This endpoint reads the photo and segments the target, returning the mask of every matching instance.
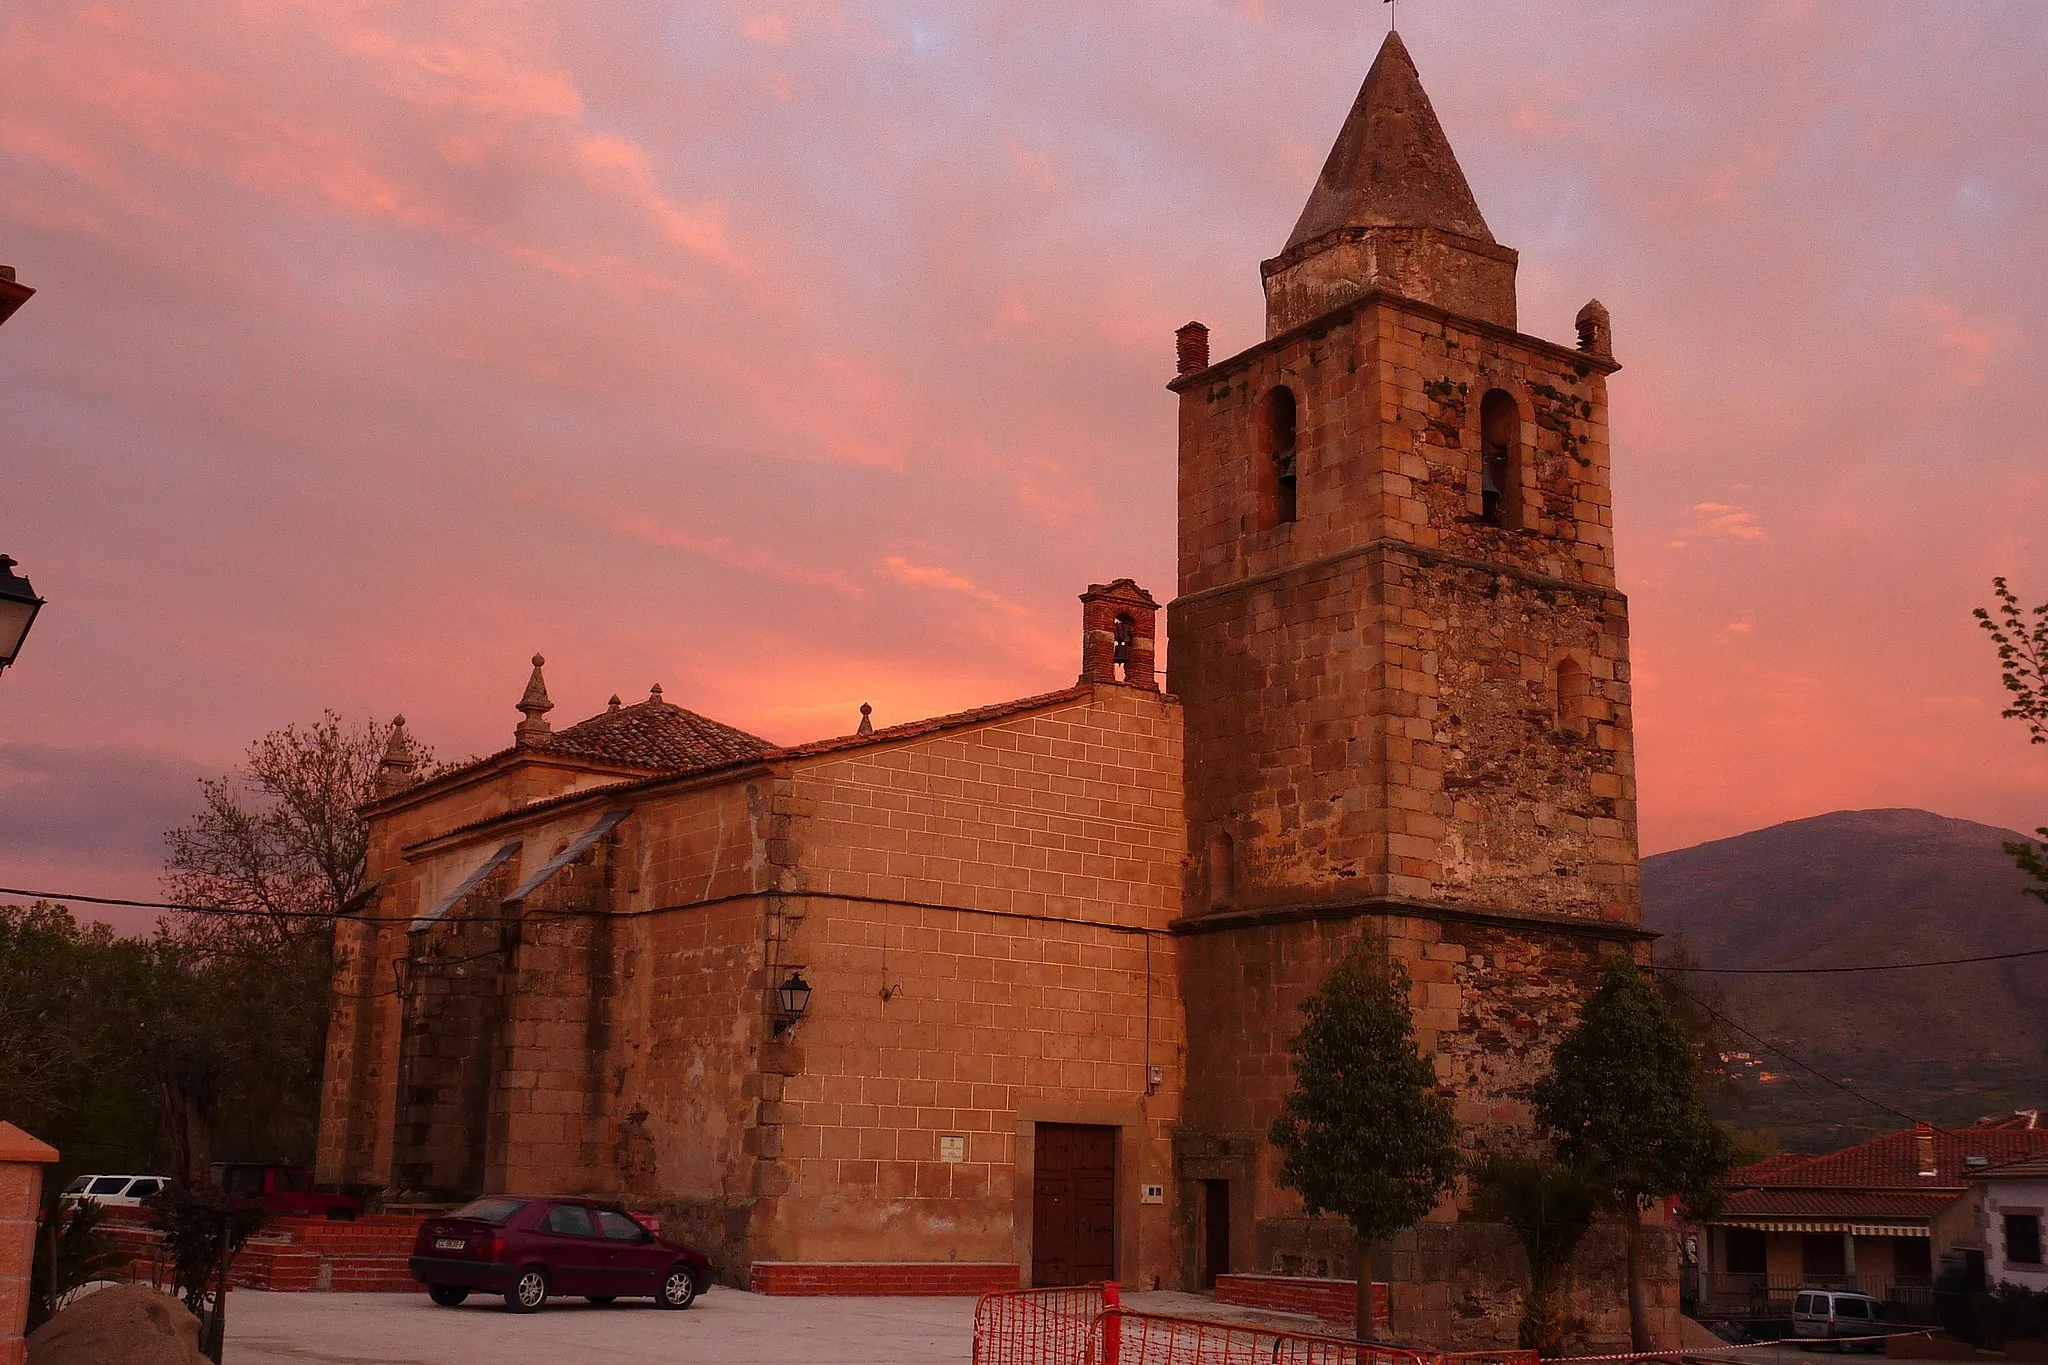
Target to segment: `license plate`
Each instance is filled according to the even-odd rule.
[[[466,1248],[466,1240],[461,1238],[437,1238],[434,1244],[437,1250],[462,1250]]]

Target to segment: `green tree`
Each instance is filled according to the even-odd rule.
[[[1356,944],[1301,1007],[1307,1021],[1290,1043],[1294,1085],[1271,1129],[1271,1140],[1282,1154],[1281,1182],[1300,1193],[1311,1217],[1331,1211],[1347,1219],[1356,1237],[1358,1334],[1369,1339],[1374,1330],[1370,1307],[1373,1247],[1423,1218],[1453,1182],[1461,1166],[1451,1102],[1439,1089],[1434,1066],[1415,1044],[1408,998],[1410,983],[1405,970],[1390,960],[1383,941],[1370,936]]]
[[[1529,1260],[1531,1281],[1518,1331],[1518,1344],[1549,1358],[1565,1354],[1563,1292],[1568,1282],[1570,1261],[1602,1203],[1603,1193],[1593,1172],[1582,1164],[1567,1164],[1535,1156],[1491,1156],[1474,1169],[1475,1213],[1512,1227]]]
[[[135,1000],[138,983],[149,971],[147,944],[117,937],[103,924],[80,925],[63,905],[39,901],[33,905],[0,904],[0,1059],[0,1113],[58,1148],[64,1156],[53,1183],[57,1188],[80,1171],[146,1169],[154,1158],[157,1108],[154,1083],[141,1058]]]
[[[1555,1132],[1561,1157],[1592,1169],[1606,1199],[1622,1216],[1626,1235],[1629,1315],[1634,1350],[1653,1350],[1645,1299],[1642,1215],[1647,1202],[1677,1195],[1694,1217],[1708,1214],[1717,1204],[1734,1155],[1732,1140],[1709,1113],[1701,1093],[1693,1048],[1659,992],[1627,955],[1610,956],[1599,984],[1583,1006],[1578,1023],[1555,1048],[1550,1068],[1532,1092],[1538,1119]]]
[[[2048,744],[2048,601],[2025,609],[2002,576],[1993,578],[1993,589],[1998,602],[1995,610],[1979,607],[1972,614],[1995,643],[2001,671],[2001,683],[2012,696],[2012,703],[2001,712],[2005,718],[2021,720],[2029,730],[2030,744]],[[2003,846],[2020,869],[2036,883],[2025,893],[2048,902],[2048,825],[2035,830],[2040,841],[2025,840]]]

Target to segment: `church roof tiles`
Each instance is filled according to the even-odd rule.
[[[555,733],[532,747],[536,752],[622,764],[665,772],[692,771],[759,756],[777,747],[769,741],[653,697],[647,701],[598,714]]]

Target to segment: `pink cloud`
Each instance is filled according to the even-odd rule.
[[[29,0],[0,44],[0,254],[42,292],[0,332],[0,382],[9,394],[8,544],[53,603],[6,688],[0,743],[92,741],[218,768],[257,730],[334,707],[407,717],[451,753],[504,744],[528,654],[543,649],[565,714],[660,677],[675,699],[786,740],[850,730],[865,699],[888,721],[1058,687],[1075,675],[1078,589],[1129,573],[1165,601],[1175,590],[1172,328],[1200,317],[1225,355],[1264,336],[1257,266],[1282,244],[1383,30],[1353,2],[1195,7],[1164,24],[1147,8],[1016,2],[905,10],[796,1],[687,7],[110,1],[80,10]],[[2048,284],[2037,278],[2048,196],[2035,169],[2031,14],[1658,5],[1558,18],[1554,6],[1511,0],[1492,10],[1403,4],[1402,27],[1497,238],[1521,251],[1523,327],[1560,340],[1589,295],[1612,307],[1624,370],[1612,380],[1618,555],[1633,610],[1644,844],[1657,849],[1839,805],[1917,804],[2007,825],[2039,823],[2048,774],[1997,714],[1996,672],[1968,616],[1996,572],[2045,597]],[[1469,36],[1522,33],[1513,63]]]

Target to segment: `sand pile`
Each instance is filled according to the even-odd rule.
[[[78,1298],[27,1338],[27,1365],[208,1365],[198,1348],[199,1322],[175,1297],[141,1285],[112,1285]]]

